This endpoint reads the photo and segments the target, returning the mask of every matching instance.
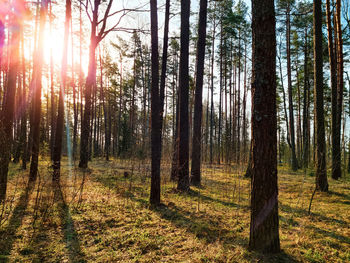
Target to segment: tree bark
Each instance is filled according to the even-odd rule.
[[[310,98],[309,83],[308,59],[308,40],[307,35],[308,33],[306,28],[305,33],[305,37],[304,58],[304,82],[303,103],[303,141],[303,157],[302,155],[303,163],[303,167],[306,168],[309,166],[309,124],[308,126],[309,118],[309,102]]]
[[[13,140],[12,132],[16,94],[16,84],[19,65],[19,54],[21,19],[22,19],[20,10],[19,14],[14,13],[10,14],[10,22],[11,36],[9,42],[10,53],[9,62],[9,67],[7,85],[3,101],[3,105],[0,114],[0,187],[0,204],[4,201],[6,197],[7,183],[8,169],[11,153],[12,140]],[[23,7],[24,3],[20,0],[16,0],[14,4]]]
[[[278,203],[277,168],[277,129],[276,106],[276,48],[275,23],[274,0],[252,0],[252,31],[253,37],[252,48],[253,52],[252,61],[252,171],[251,215],[249,249],[265,252],[276,252],[280,251],[279,230]]]
[[[326,0],[327,27],[328,37],[328,49],[331,78],[331,93],[332,113],[331,117],[332,129],[331,133],[332,139],[331,150],[332,148],[332,177],[337,177],[337,175],[340,171],[340,163],[338,159],[340,149],[338,149],[338,145],[337,140],[338,136],[337,127],[337,70],[336,66],[337,62],[335,55],[333,36],[332,23],[332,16],[330,8],[330,0]]]
[[[288,86],[288,91],[289,113],[289,130],[292,155],[291,158],[291,162],[292,170],[295,171],[298,169],[298,163],[296,155],[295,144],[295,132],[294,117],[293,96],[292,90],[291,69],[291,65],[290,44],[290,5],[288,1],[288,4],[286,14],[286,35],[287,57],[287,64]]]
[[[335,130],[333,131],[334,135],[334,139],[333,146],[334,150],[332,152],[332,162],[333,160],[332,169],[332,178],[338,180],[341,176],[341,128],[343,97],[344,82],[343,75],[343,43],[342,39],[341,16],[341,0],[336,0],[336,20],[337,46],[336,44],[337,50],[336,54],[337,66],[337,75],[336,98],[336,117]]]
[[[315,109],[315,125],[316,147],[315,165],[316,167],[316,189],[322,191],[328,191],[328,187],[326,165],[326,149],[325,138],[324,115],[323,74],[323,65],[322,42],[322,0],[314,0],[313,5],[313,15],[314,37],[314,87]]]
[[[41,0],[40,15],[39,30],[38,45],[35,53],[34,61],[33,76],[31,84],[34,90],[33,92],[32,111],[32,153],[31,151],[32,157],[30,168],[29,181],[33,182],[37,179],[39,153],[40,135],[41,104],[42,74],[43,61],[44,41],[44,32],[48,7],[48,0]]]
[[[191,178],[191,183],[195,185],[200,185],[201,181],[201,155],[202,127],[202,96],[203,86],[204,64],[205,57],[206,39],[207,8],[207,0],[201,0],[200,4],[198,30],[197,55],[196,76],[194,115],[193,139],[192,142],[192,155]]]
[[[160,205],[160,172],[161,150],[161,136],[160,113],[161,115],[159,96],[159,74],[158,33],[157,0],[150,0],[151,14],[151,36],[152,68],[152,77],[151,100],[151,122],[152,128],[151,133],[151,153],[152,157],[151,172],[151,182],[150,203],[156,205]]]
[[[189,180],[189,118],[188,114],[189,94],[189,31],[190,9],[190,0],[181,0],[181,23],[180,46],[180,70],[179,74],[180,78],[179,85],[179,127],[178,170],[178,182],[177,189],[181,191],[188,191],[190,187]]]
[[[53,175],[52,180],[58,182],[59,182],[60,178],[61,154],[62,150],[62,145],[64,122],[64,107],[65,93],[67,78],[67,62],[68,48],[69,28],[71,16],[71,0],[66,0],[65,28],[64,35],[63,50],[61,72],[61,81],[59,98],[57,119],[56,124],[55,140],[54,144],[53,159]]]
[[[92,100],[91,102],[92,91],[96,84],[96,59],[95,54],[96,48],[98,44],[98,40],[96,34],[98,19],[98,15],[99,1],[95,1],[95,4],[93,12],[93,19],[91,25],[91,31],[89,53],[89,59],[88,74],[86,80],[84,96],[85,96],[85,105],[82,123],[81,124],[81,138],[80,153],[80,157],[79,168],[88,168],[89,152],[89,145],[91,118],[91,114]]]

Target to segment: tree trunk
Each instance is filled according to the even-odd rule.
[[[337,61],[336,66],[337,64],[337,74],[336,97],[336,114],[335,119],[336,117],[335,129],[333,130],[334,136],[333,148],[332,155],[332,162],[333,160],[332,169],[332,178],[338,180],[341,176],[341,129],[342,109],[343,91],[344,87],[343,70],[343,46],[342,39],[341,16],[341,0],[336,0],[336,17],[337,49],[336,53],[337,57],[336,59]],[[333,90],[332,93],[333,96]]]
[[[332,125],[332,132],[331,130],[332,140],[331,146],[332,152],[332,177],[337,177],[337,175],[340,171],[340,163],[338,159],[340,149],[338,149],[337,138],[338,138],[337,129],[337,76],[336,59],[335,54],[333,37],[332,22],[332,15],[330,9],[330,0],[326,0],[327,27],[328,37],[328,47],[331,81],[331,91],[332,113],[331,119]]]
[[[206,39],[207,8],[207,0],[201,0],[200,4],[198,30],[197,55],[196,76],[195,95],[194,116],[193,138],[192,143],[192,157],[191,178],[191,182],[195,185],[200,185],[201,181],[201,158],[202,124],[202,96],[203,86],[204,64],[205,57]]]
[[[152,157],[151,172],[151,182],[150,203],[156,205],[160,205],[160,172],[161,150],[161,132],[160,117],[161,109],[160,111],[159,92],[159,65],[158,56],[159,58],[158,49],[158,35],[157,0],[150,0],[151,12],[151,29],[152,69],[152,77],[151,100],[151,122],[152,128],[151,133],[151,153]]]
[[[309,102],[310,98],[309,85],[309,81],[308,60],[308,40],[307,35],[308,33],[306,28],[305,33],[305,37],[304,58],[304,83],[303,104],[303,141],[303,157],[302,155],[303,163],[303,167],[308,169],[309,163],[309,127],[308,123],[309,119]]]
[[[10,16],[10,24],[12,29],[11,36],[9,42],[10,51],[9,64],[8,78],[6,90],[4,93],[3,105],[0,114],[0,186],[0,204],[4,201],[6,197],[7,183],[8,167],[10,159],[11,153],[12,139],[12,132],[14,113],[15,108],[16,90],[16,83],[19,65],[19,56],[20,34],[21,20],[22,18],[20,14],[11,13]],[[17,0],[14,4],[16,5],[23,6],[24,4],[21,0]]]
[[[189,190],[189,129],[189,118],[188,114],[189,94],[189,31],[190,9],[190,0],[181,0],[181,23],[180,46],[180,70],[179,74],[180,78],[179,85],[179,144],[178,152],[179,150],[178,159],[178,182],[177,189],[181,191],[185,191]]]
[[[294,117],[293,96],[292,90],[291,69],[291,65],[290,44],[290,5],[288,2],[288,5],[286,15],[286,35],[287,57],[287,64],[288,86],[288,90],[289,112],[289,130],[291,146],[292,155],[291,158],[291,162],[292,170],[295,171],[298,169],[298,164],[296,155],[295,144],[295,132]]]
[[[215,55],[215,32],[216,26],[215,22],[215,18],[214,16],[213,27],[212,44],[212,48],[211,53],[212,51],[211,66],[211,97],[210,116],[210,134],[209,138],[210,144],[210,164],[214,163],[213,162],[213,139],[214,119],[214,94],[214,67],[215,59],[214,61]]]
[[[61,72],[61,81],[59,98],[57,119],[56,126],[55,138],[53,156],[53,175],[52,180],[58,182],[59,182],[60,178],[61,154],[62,150],[62,145],[64,122],[64,107],[65,93],[67,78],[67,62],[68,48],[69,28],[71,16],[71,0],[66,0],[65,28],[64,35],[63,50]]]
[[[55,141],[56,121],[56,105],[55,101],[54,82],[54,75],[53,54],[53,49],[54,48],[50,47],[50,92],[51,98],[50,96],[51,103],[50,116],[51,120],[50,149],[51,159],[53,160],[54,149]],[[49,7],[49,19],[50,27],[49,25],[50,34],[51,36],[52,30],[53,19],[52,10],[52,3],[50,0]]]
[[[276,252],[280,251],[279,230],[278,203],[277,168],[277,129],[276,106],[276,48],[275,23],[274,0],[252,0],[252,30],[253,38],[252,47],[253,51],[252,62],[252,171],[251,218],[249,248],[255,250],[266,252]]]
[[[313,6],[313,10],[314,16],[313,15],[314,33],[314,87],[315,109],[315,119],[316,153],[315,159],[316,173],[316,189],[323,191],[328,191],[328,187],[326,165],[326,154],[325,133],[324,120],[323,77],[323,65],[322,42],[322,0],[314,0]]]
[[[39,153],[40,135],[41,106],[42,72],[43,61],[44,41],[44,32],[48,7],[48,0],[41,0],[40,14],[39,31],[38,45],[36,50],[34,59],[33,78],[31,84],[34,90],[33,92],[32,111],[32,157],[30,169],[29,180],[30,182],[34,182],[37,178]]]
[[[91,24],[91,31],[89,53],[89,59],[88,74],[86,80],[84,96],[85,94],[85,106],[83,119],[81,125],[81,138],[80,153],[80,157],[79,168],[88,168],[89,152],[89,145],[90,133],[91,111],[92,102],[91,99],[92,91],[96,84],[96,59],[95,54],[96,48],[98,43],[96,34],[98,19],[98,13],[99,1],[95,2],[95,6],[93,14],[93,20]]]

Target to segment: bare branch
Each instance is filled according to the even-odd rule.
[[[104,17],[102,20],[103,22],[102,27],[100,31],[99,35],[105,31],[107,20],[109,14],[113,1],[114,0],[110,0],[108,4],[107,8],[105,12]],[[99,24],[98,22],[97,24]]]

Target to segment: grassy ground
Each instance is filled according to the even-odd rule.
[[[350,262],[350,182],[347,178],[336,181],[330,179],[330,193],[316,193],[312,202],[311,215],[308,214],[310,198],[314,188],[314,177],[300,173],[292,173],[281,166],[279,170],[279,198],[281,254],[265,256],[247,250],[249,234],[249,202],[250,180],[243,177],[243,168],[222,166],[205,167],[202,188],[192,187],[188,194],[177,193],[174,189],[176,185],[168,180],[169,167],[162,167],[162,206],[158,208],[149,207],[148,200],[150,182],[149,177],[150,169],[147,163],[97,160],[90,164],[90,169],[86,172],[76,169],[71,170],[64,166],[61,187],[51,185],[49,163],[42,160],[39,179],[34,186],[26,186],[27,174],[12,164],[6,207],[2,207],[0,222],[0,262],[177,262]],[[124,171],[128,172],[128,178],[124,177]]]

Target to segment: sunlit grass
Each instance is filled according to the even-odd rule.
[[[84,172],[78,169],[72,170],[72,176],[68,176],[67,160],[63,167],[63,173],[60,192],[51,185],[49,162],[41,161],[40,179],[29,194],[29,201],[26,205],[23,199],[27,172],[21,172],[17,166],[12,165],[9,188],[9,201],[13,200],[12,205],[8,206],[9,216],[0,227],[1,236],[5,237],[0,240],[0,261],[37,262],[221,262],[291,262],[295,261],[310,262],[345,262],[350,260],[350,215],[348,211],[350,202],[349,180],[334,181],[330,179],[330,193],[317,193],[314,198],[309,216],[308,209],[315,179],[307,173],[292,173],[285,167],[279,167],[279,192],[280,236],[283,253],[277,255],[265,256],[247,250],[249,235],[249,220],[250,180],[243,177],[243,167],[223,166],[204,167],[203,182],[201,187],[192,187],[190,192],[186,194],[176,192],[174,182],[169,181],[170,166],[165,164],[162,170],[162,206],[155,208],[149,206],[150,166],[145,162],[113,160],[109,162],[99,159],[91,163],[88,171]],[[128,172],[128,177],[124,176],[124,171]]]

